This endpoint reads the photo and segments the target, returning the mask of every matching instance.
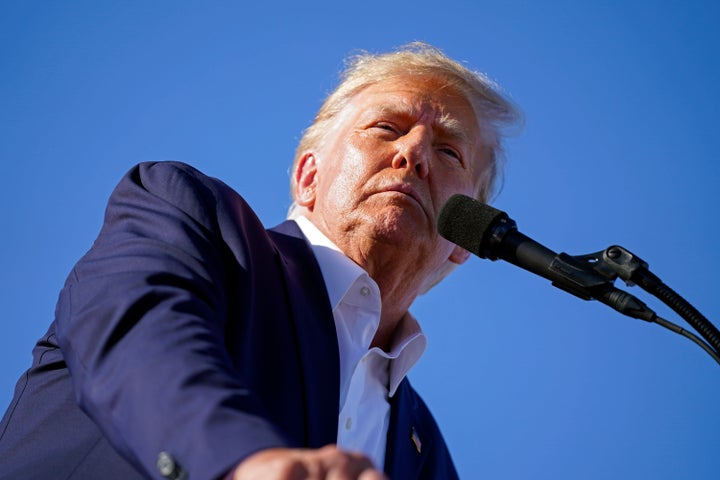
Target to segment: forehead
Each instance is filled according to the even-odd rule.
[[[376,83],[367,87],[355,95],[348,104],[347,113],[352,117],[362,117],[382,114],[403,116],[413,120],[424,119],[431,121],[434,127],[449,135],[472,144],[480,141],[480,130],[477,117],[471,104],[458,89],[445,80],[432,77],[428,78],[402,77]]]

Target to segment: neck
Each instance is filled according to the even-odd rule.
[[[430,257],[427,244],[421,242],[408,246],[407,235],[404,239],[392,238],[377,234],[373,229],[366,229],[363,222],[357,223],[349,222],[338,228],[333,228],[322,218],[317,218],[307,210],[304,215],[347,256],[365,270],[377,284],[381,293],[382,309],[380,323],[372,344],[387,351],[391,345],[396,328],[419,293],[424,281],[432,268],[425,260]]]
[[[423,279],[424,275],[416,259],[409,261],[401,261],[407,256],[399,254],[402,252],[389,252],[383,248],[384,256],[377,252],[359,255],[346,253],[349,257],[367,271],[369,275],[377,284],[381,294],[382,308],[380,321],[377,332],[371,345],[389,351],[397,327],[418,295],[421,282],[417,279]]]

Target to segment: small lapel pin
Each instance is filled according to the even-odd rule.
[[[422,443],[414,427],[414,425],[411,429],[411,433],[410,438],[414,445],[418,453],[421,453],[422,445]]]

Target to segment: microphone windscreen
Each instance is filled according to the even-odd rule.
[[[493,231],[492,226],[501,218],[507,218],[506,213],[465,195],[457,194],[451,197],[442,208],[438,217],[437,226],[439,234],[446,239],[467,250],[481,257],[486,258],[484,245],[491,236]]]

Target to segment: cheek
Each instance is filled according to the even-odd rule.
[[[361,150],[350,144],[346,148],[339,152],[333,157],[326,158],[325,161],[333,163],[331,167],[324,170],[324,177],[321,181],[326,185],[325,193],[336,201],[348,200],[362,193],[363,186],[367,184],[368,176],[368,171],[366,159]]]
[[[461,193],[473,197],[475,196],[476,186],[474,175],[470,172],[466,170],[458,171],[445,170],[445,171],[436,172],[435,177],[435,187],[436,193],[445,200],[457,193]]]

